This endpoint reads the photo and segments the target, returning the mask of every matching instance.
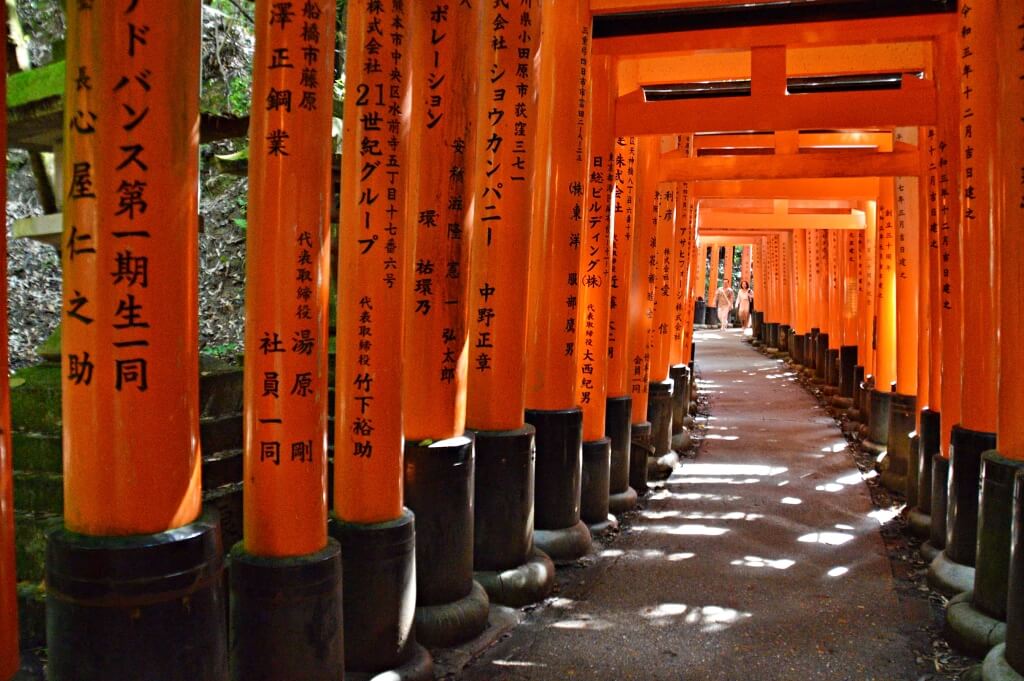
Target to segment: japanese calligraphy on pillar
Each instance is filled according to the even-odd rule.
[[[324,477],[326,463],[327,339],[331,181],[330,134],[332,107],[335,4],[321,0],[262,0],[257,5],[249,185],[250,189],[247,242],[246,359],[246,549],[257,555],[304,555],[321,549],[326,541]]]
[[[693,259],[692,255],[694,232],[692,217],[692,207],[690,203],[690,186],[687,181],[676,184],[676,239],[674,293],[675,299],[673,308],[672,325],[673,362],[681,361],[680,353],[686,326],[687,301],[689,297],[689,283],[692,277]],[[692,144],[692,136],[680,136],[679,147],[685,157],[689,157]]]
[[[534,221],[531,241],[529,339],[527,358],[527,408],[543,410],[570,409],[576,407],[576,343],[579,308],[579,273],[581,236],[583,232],[589,146],[590,18],[588,5],[580,0],[544,4],[539,67],[540,73],[536,138],[538,161],[534,166]]]
[[[635,219],[634,202],[637,154],[637,137],[618,137],[615,143],[613,171],[614,191],[612,222],[612,244],[610,308],[608,343],[609,397],[623,397],[629,393],[628,338],[630,297]]]
[[[401,474],[402,431],[401,368],[395,357],[401,356],[402,318],[404,296],[402,264],[405,256],[407,170],[405,166],[408,125],[407,3],[403,0],[355,0],[349,3],[348,27],[347,88],[343,133],[341,213],[339,236],[338,296],[335,445],[335,507],[341,519],[356,522],[378,522],[398,517],[402,509]]]
[[[466,351],[468,270],[472,225],[467,225],[467,207],[471,202],[472,180],[467,165],[475,144],[473,118],[476,114],[476,61],[464,57],[475,52],[479,15],[468,3],[424,2],[411,5],[411,34],[415,64],[424,66],[414,73],[410,152],[411,183],[409,208],[411,272],[407,285],[405,335],[412,341],[406,344],[404,360],[405,436],[412,439],[442,439],[462,434],[465,424],[465,397],[468,362]],[[503,83],[496,98],[492,90],[490,118],[503,117],[511,94]],[[478,357],[494,349],[486,325],[476,338]],[[485,143],[489,149],[513,142],[492,129]],[[496,286],[491,282],[482,294],[490,299]]]
[[[611,249],[613,204],[612,200],[615,184],[614,90],[614,64],[609,56],[594,58],[593,87],[594,107],[590,129],[591,145],[585,209],[585,227],[580,251],[580,298],[581,306],[576,345],[578,351],[577,374],[577,400],[583,412],[584,441],[597,441],[604,437],[609,371],[607,359],[608,349],[612,262]]]
[[[157,532],[193,521],[199,511],[197,280],[198,80],[199,18],[199,3],[186,3],[172,11],[158,0],[113,0],[101,3],[79,1],[68,6],[67,103],[64,120],[66,196],[62,256],[65,280],[63,307],[64,444],[77,458],[65,477],[67,526],[79,532],[111,534]],[[126,479],[142,481],[113,505],[104,490]]]
[[[475,206],[469,291],[469,363],[467,425],[481,430],[510,430],[523,424],[528,274],[530,253],[532,177],[537,106],[537,76],[533,65],[539,46],[541,22],[539,5],[532,0],[512,0],[508,3],[476,3],[482,18],[482,37],[478,42],[478,80],[480,87],[476,115],[478,126],[474,152],[469,160],[475,163]]]

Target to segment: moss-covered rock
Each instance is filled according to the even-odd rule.
[[[20,471],[53,473],[60,474],[62,470],[62,439],[60,434],[49,434],[14,431],[12,434],[13,468]]]
[[[28,512],[61,514],[63,510],[63,478],[60,474],[14,471],[14,505],[16,510]]]
[[[61,433],[61,366],[54,364],[42,364],[21,369],[10,379],[11,393],[11,413],[12,429],[20,431],[57,434]]]

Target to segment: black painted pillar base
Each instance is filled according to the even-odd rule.
[[[655,480],[664,480],[671,474],[679,460],[678,454],[672,449],[672,400],[674,387],[672,379],[660,382],[650,382],[649,387],[649,392],[647,418],[651,424],[654,449],[654,455],[648,459],[648,478]]]
[[[338,681],[344,672],[341,550],[337,541],[328,538],[327,546],[317,553],[294,557],[260,557],[246,552],[241,541],[231,550],[230,591],[231,632],[230,653],[231,678],[240,681],[277,681],[293,676],[296,670],[302,670],[302,677],[311,681]]]
[[[852,406],[854,393],[856,385],[856,369],[858,357],[858,346],[854,345],[842,346],[839,350],[838,391],[833,398],[833,405],[839,408],[847,409]]]
[[[814,349],[815,359],[814,372],[812,382],[817,385],[822,385],[826,383],[827,369],[827,357],[829,341],[829,334],[824,332],[819,332],[816,338],[816,344]]]
[[[916,395],[907,395],[896,393],[889,393],[888,424],[886,428],[885,455],[878,463],[881,484],[891,491],[906,495],[908,494],[908,480],[911,458],[911,434],[916,428]],[[914,487],[916,497],[916,477]]]
[[[609,477],[609,510],[613,515],[631,510],[636,506],[637,492],[631,487],[629,478],[631,441],[631,409],[632,401],[630,397],[607,397],[606,422],[606,432],[611,442],[611,457]]]
[[[830,348],[826,350],[826,360],[825,383],[823,389],[823,393],[830,397],[837,394],[839,390],[839,349]]]
[[[683,363],[671,366],[669,376],[673,384],[671,422],[671,431],[674,436],[686,431],[684,419],[687,414],[689,399],[689,367]]]
[[[791,338],[790,355],[794,368],[799,371],[804,366],[804,340],[805,334],[796,333],[795,329]]]
[[[683,419],[688,428],[693,426],[694,422],[693,416],[698,414],[698,405],[697,400],[698,390],[697,379],[695,369],[695,360],[691,359],[689,366],[689,376],[690,380],[689,397],[689,414]]]
[[[863,397],[864,383],[864,367],[857,365],[854,370],[854,385],[851,406],[847,409],[846,414],[848,420],[844,428],[844,432],[852,432],[857,430],[861,421],[864,417],[861,407]]]
[[[473,508],[475,468],[474,443],[471,437],[462,436],[428,443],[405,442],[404,462],[405,502],[416,517],[416,557],[417,603],[415,622],[417,640],[430,648],[451,647],[473,639],[486,628],[489,614],[489,601],[483,588],[473,580],[474,512]]]
[[[932,475],[931,506],[930,512],[931,524],[928,541],[922,544],[921,551],[923,557],[932,562],[940,555],[946,544],[946,524],[948,509],[948,494],[949,460],[937,452],[931,456]]]
[[[778,347],[780,352],[784,353],[788,353],[790,348],[789,341],[791,327],[787,324],[780,324],[779,329],[779,343]]]
[[[1002,643],[993,648],[985,658],[981,670],[981,681],[1024,681],[1024,672],[1019,671],[1012,666],[1007,656],[1007,643]]]
[[[534,547],[535,429],[527,423],[522,428],[508,431],[475,431],[474,536],[474,567],[476,581],[483,586],[492,602],[514,607],[536,603],[547,597],[554,585],[555,569],[549,558]]]
[[[428,681],[433,678],[433,662],[425,649],[417,643],[414,625],[416,598],[415,522],[413,512],[404,508],[402,515],[395,520],[371,524],[349,523],[332,516],[328,532],[340,543],[342,552],[345,656],[345,678],[369,678],[387,671],[393,678]]]
[[[618,526],[618,520],[610,514],[609,505],[611,446],[611,439],[606,437],[599,440],[582,443],[582,452],[581,520],[588,525],[592,535],[603,533]]]
[[[60,528],[49,534],[46,549],[46,620],[49,680],[64,681],[225,681],[228,677],[226,609],[223,581],[223,549],[217,512],[207,511],[196,521],[177,529],[154,534],[111,537],[82,535]]]
[[[1009,587],[1007,601],[1007,641],[1005,649],[1005,657],[1010,667],[1018,673],[1024,675],[1024,473],[1017,472],[1015,480],[1011,528],[1011,560],[1009,568]]]
[[[629,479],[630,485],[641,497],[648,493],[648,459],[654,452],[651,423],[647,421],[631,424],[631,446]]]
[[[867,427],[867,436],[861,443],[861,449],[876,456],[886,451],[889,433],[889,424],[890,410],[894,393],[871,390],[868,397],[870,405]]]
[[[1017,471],[1024,471],[1024,461],[1012,461],[991,450],[982,454],[981,486],[977,532],[976,567],[973,591],[955,597],[948,605],[946,615],[946,637],[954,647],[977,657],[983,657],[996,645],[1006,640],[1006,626],[1013,505],[1014,479]]]
[[[930,536],[932,496],[932,457],[940,450],[941,420],[940,413],[924,407],[920,415],[919,445],[916,459],[917,467],[917,485],[916,504],[908,510],[908,522],[914,534],[926,539]]]
[[[589,552],[592,544],[589,530],[580,518],[580,507],[582,472],[582,411],[578,408],[562,410],[526,410],[525,421],[536,428],[535,528],[534,543],[557,564],[573,562]]]
[[[751,324],[752,328],[752,334],[754,345],[759,345],[764,343],[765,339],[764,333],[763,312],[759,311],[754,311],[752,314],[752,320]]]
[[[948,487],[946,547],[929,568],[928,577],[931,586],[948,597],[973,589],[977,538],[978,504],[982,453],[995,447],[995,434],[969,430],[953,425],[950,452],[950,469]]]

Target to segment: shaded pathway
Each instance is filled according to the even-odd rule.
[[[920,609],[902,603],[895,593],[889,561],[879,532],[880,515],[873,511],[868,491],[836,425],[807,393],[794,383],[785,364],[762,357],[739,339],[738,332],[698,332],[698,370],[711,403],[705,442],[698,458],[683,465],[632,519],[630,528],[593,560],[592,566],[569,576],[557,598],[532,616],[460,675],[467,680],[531,679],[772,680],[840,679],[893,681],[917,678],[914,649],[922,622]]]

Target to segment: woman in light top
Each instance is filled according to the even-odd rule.
[[[751,309],[753,301],[753,294],[749,287],[749,283],[744,279],[741,283],[736,299],[736,306],[741,328],[746,329],[749,323]]]

